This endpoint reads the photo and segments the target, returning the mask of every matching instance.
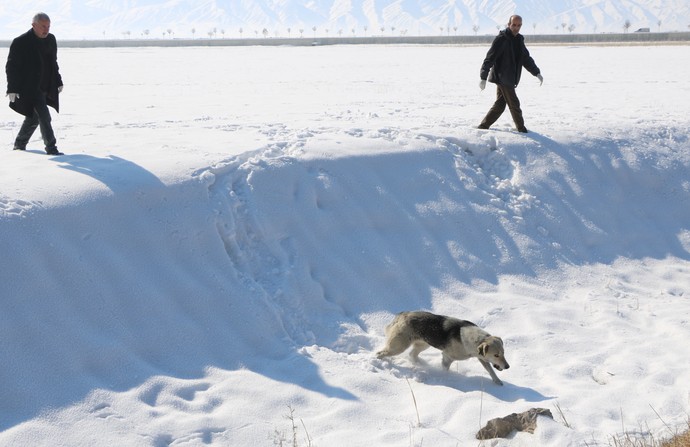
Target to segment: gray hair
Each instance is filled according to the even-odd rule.
[[[50,23],[50,19],[49,17],[46,13],[40,12],[33,17],[33,19],[32,23],[37,23],[43,21],[49,21]]]

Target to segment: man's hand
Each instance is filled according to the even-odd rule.
[[[7,95],[6,95],[11,103],[15,102],[16,99],[19,99],[19,94],[15,93],[7,93]]]
[[[537,77],[540,82],[540,87],[543,83],[543,76],[540,74],[538,74]]]
[[[479,87],[482,92],[485,89],[487,81],[485,80],[481,80],[479,84]]]
[[[58,93],[62,93],[64,86],[63,87],[62,85],[58,87]]]

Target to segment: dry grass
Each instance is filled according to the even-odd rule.
[[[690,447],[690,428],[683,433],[679,434],[668,440],[661,443],[660,446],[663,447]],[[690,426],[690,421],[689,424]]]
[[[660,440],[651,435],[640,436],[636,436],[630,433],[626,433],[613,438],[609,444],[614,447],[690,447],[690,421],[689,419],[687,429],[681,433],[676,433],[673,437],[664,440]]]

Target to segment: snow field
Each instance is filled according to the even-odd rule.
[[[315,48],[218,48],[61,50],[59,57],[66,85],[63,113],[53,119],[64,158],[39,156],[40,140],[25,154],[7,151],[0,154],[0,226],[2,299],[0,317],[0,445],[273,445],[282,435],[291,440],[290,408],[294,409],[300,445],[307,445],[305,427],[314,445],[602,445],[620,429],[665,433],[665,424],[683,426],[690,403],[687,364],[690,231],[688,167],[688,63],[671,72],[659,69],[686,47],[530,47],[546,79],[542,87],[527,73],[518,89],[530,134],[514,133],[507,113],[490,132],[473,129],[492,102],[493,91],[478,92],[478,68],[486,48],[374,46]],[[511,369],[498,373],[506,386],[496,387],[477,361],[459,362],[443,373],[438,352],[425,351],[418,366],[402,356],[381,362],[372,355],[383,342],[383,329],[397,311],[424,308],[470,320],[504,339]],[[474,434],[486,420],[533,407],[550,408],[556,420],[540,419],[536,434],[519,433],[509,440],[475,441]],[[0,136],[10,143],[20,121],[8,111],[0,123]]]

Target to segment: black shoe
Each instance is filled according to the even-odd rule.
[[[46,149],[46,153],[49,155],[59,156],[60,155],[64,155],[64,153],[58,151],[57,148],[49,148],[51,149]]]
[[[528,133],[528,130],[524,127],[518,129],[517,128],[518,132],[523,133]]]
[[[13,150],[19,150],[24,151],[27,149],[24,147],[15,146],[14,145]]]
[[[478,127],[477,125],[477,129],[487,130],[491,127],[489,126],[481,125],[481,123]]]

